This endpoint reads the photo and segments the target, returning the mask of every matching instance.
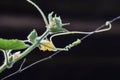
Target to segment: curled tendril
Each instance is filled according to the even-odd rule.
[[[110,22],[108,20],[105,24],[107,27],[108,25],[108,28],[102,29],[100,27],[100,31],[99,29],[94,30],[96,31],[89,32],[75,31],[70,31],[62,33],[58,33],[51,36],[50,38],[50,42],[54,43],[53,42],[53,40],[51,40],[55,37],[64,35],[73,34],[88,34],[84,37],[87,38],[86,36],[90,35],[94,33],[97,33],[106,31],[110,30],[112,26]],[[77,41],[73,42],[73,43],[68,45],[64,48],[57,48],[57,50],[62,50],[67,51],[71,48],[75,46],[74,44],[76,43],[79,44],[80,43],[82,39],[77,39]]]
[[[42,10],[38,7],[40,6],[38,6],[33,2],[30,0],[26,0],[35,7],[40,13],[41,14],[46,25],[46,28],[48,26],[48,22],[46,17]]]
[[[37,9],[40,13],[41,14],[46,25],[47,30],[41,37],[37,36],[36,35],[35,39],[37,42],[34,43],[34,39],[33,37],[30,39],[33,39],[33,45],[31,46],[23,52],[22,52],[20,57],[14,60],[16,60],[14,63],[21,59],[29,53],[34,49],[40,44],[46,47],[53,49],[56,51],[58,51],[49,56],[45,58],[41,59],[40,60],[33,63],[23,68],[22,68],[24,63],[25,63],[26,60],[23,61],[18,71],[14,72],[14,73],[9,75],[2,79],[3,80],[14,75],[23,71],[29,68],[38,63],[49,59],[53,57],[57,54],[62,51],[67,51],[73,47],[76,46],[81,43],[81,41],[88,37],[89,36],[95,33],[103,32],[106,31],[110,30],[112,26],[111,23],[119,19],[120,19],[120,16],[119,16],[115,18],[110,21],[107,21],[106,24],[103,25],[94,30],[95,31],[90,32],[74,31],[67,31],[66,29],[62,28],[62,26],[67,25],[69,24],[62,24],[61,18],[56,15],[53,17],[52,18],[53,12],[48,15],[48,22],[46,17],[40,8],[33,2],[30,0],[26,0],[30,3],[36,8],[37,8]],[[53,30],[55,31],[51,37],[50,38],[50,43],[52,43],[54,47],[53,40],[51,40],[55,37],[63,35],[74,34],[86,34],[85,36],[80,39],[78,39],[70,44],[66,46],[63,48],[56,48],[56,47],[54,48],[49,46],[39,42],[42,42],[40,41],[47,37],[50,33],[50,30],[48,30],[50,26],[50,21],[51,23],[53,19],[56,23],[53,24],[52,22],[52,26],[54,26],[57,24],[61,26],[59,27],[57,26],[55,27],[58,27],[58,29],[54,28]],[[11,58],[7,57],[11,55],[8,54],[7,56],[5,53],[5,57],[6,59],[4,60],[8,60],[6,61],[8,65],[13,58],[14,59],[14,57],[18,57],[19,55],[17,52],[12,59],[12,57]],[[7,68],[9,68],[9,66],[5,64],[5,65],[0,66],[0,68],[2,68],[4,69],[0,69],[1,71],[1,72]],[[108,28],[102,29],[103,28],[106,26],[108,26]],[[11,53],[9,52],[3,52],[6,53]],[[37,37],[39,38],[36,39],[36,37]],[[60,23],[57,23],[58,22]]]

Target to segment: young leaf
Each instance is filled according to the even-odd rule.
[[[29,37],[27,37],[30,42],[34,43],[36,38],[38,35],[37,36],[37,31],[35,29],[27,36]]]
[[[20,40],[15,39],[11,39],[7,40],[9,39],[4,39],[0,38],[0,49],[5,50],[18,50],[23,49],[27,47],[25,43]]]
[[[57,27],[62,27],[62,21],[60,17],[54,17],[53,19],[56,24]]]

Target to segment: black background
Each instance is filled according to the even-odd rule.
[[[40,63],[32,67],[21,73],[11,77],[6,80],[62,80],[120,80],[120,56],[119,52],[120,44],[120,36],[119,38],[120,32],[120,25],[119,20],[117,21],[116,21],[112,24],[113,26],[111,30],[107,32],[99,33],[92,35],[84,40],[81,44],[73,48],[67,52],[61,52],[57,55],[51,59]],[[60,15],[63,20],[63,22],[69,22],[72,24],[66,27],[66,28],[70,30],[87,31],[92,31],[96,29],[98,27],[103,24],[108,20],[110,20],[118,16],[119,16],[120,12],[120,0],[67,0],[32,0],[39,5],[41,9],[45,12],[45,15],[47,15],[52,11],[53,11],[59,15]],[[38,32],[40,36],[45,30],[44,23],[41,17],[41,16],[37,10],[25,0],[0,0],[0,37],[9,39],[16,38],[25,40],[27,35],[35,28]],[[43,52],[38,49],[36,49],[30,53],[26,58],[27,60],[24,66],[26,66],[38,60],[48,56],[52,54],[54,52]],[[73,41],[84,36],[85,35],[66,35],[68,36],[63,36],[55,38],[54,37],[54,42],[57,47],[63,47],[68,44],[69,44]],[[22,62],[22,60],[21,60],[15,64],[13,68],[6,70],[2,73],[0,73],[0,78],[2,78],[6,76],[19,69],[19,67]],[[4,59],[2,54],[4,53],[0,52],[0,64],[2,65]]]

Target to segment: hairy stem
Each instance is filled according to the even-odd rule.
[[[37,39],[39,40],[36,40],[36,42],[28,48],[23,52],[22,52],[20,56],[14,60],[16,62],[24,57],[34,49],[38,46],[41,40],[45,37],[46,37],[47,34],[48,36],[49,31],[47,29],[42,36]]]
[[[1,67],[0,65],[0,73],[6,69],[7,67],[7,65],[5,61],[4,63]]]
[[[35,40],[37,41],[33,44],[23,52],[21,53],[19,57],[14,59],[14,63],[18,61],[24,57],[28,54],[38,46],[41,40],[49,34],[49,30],[46,30],[41,37],[38,38],[38,40]],[[5,60],[4,64],[1,66],[0,67],[0,73],[6,69],[7,67],[7,63],[8,59],[6,58],[8,58],[6,53],[4,51]]]
[[[10,62],[8,60],[8,56],[6,52],[7,51],[2,50],[4,54],[4,59],[5,57],[4,62],[2,66],[0,66],[0,73],[5,69],[6,69],[8,65],[6,65]]]

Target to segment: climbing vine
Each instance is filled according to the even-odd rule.
[[[51,58],[57,54],[61,51],[68,51],[73,47],[79,45],[82,41],[83,40],[89,36],[95,33],[97,33],[107,31],[111,29],[111,23],[120,18],[120,17],[114,18],[113,20],[105,22],[107,23],[103,25],[94,30],[95,31],[90,32],[74,31],[70,31],[67,29],[63,27],[70,24],[68,23],[63,23],[61,17],[56,14],[53,13],[55,12],[50,12],[52,13],[48,14],[48,18],[44,15],[43,11],[33,2],[31,0],[27,0],[27,2],[28,2],[34,6],[40,13],[45,23],[46,30],[43,34],[39,36],[39,35],[36,30],[37,29],[33,29],[27,37],[27,40],[10,39],[6,39],[0,38],[0,50],[3,52],[4,56],[4,62],[0,67],[0,75],[6,69],[12,68],[15,63],[24,58],[33,50],[36,48],[38,48],[44,52],[45,51],[51,51],[55,52],[55,53],[48,57],[42,59],[24,68],[22,68],[23,65],[26,59],[24,59],[24,60],[20,67],[18,71],[14,72],[14,73],[9,75],[2,79],[3,80],[18,73],[23,71],[42,61],[46,60]],[[68,45],[67,45],[63,48],[57,48],[54,44],[52,38],[58,36],[64,35],[68,35],[69,34],[86,34],[85,36],[80,39],[79,38],[75,41]],[[19,50],[18,51],[13,53],[11,52],[15,50]],[[50,35],[50,38],[46,37]],[[104,30],[104,27],[108,27],[106,28]],[[28,44],[29,42],[29,46]],[[24,52],[23,50],[24,48]]]

